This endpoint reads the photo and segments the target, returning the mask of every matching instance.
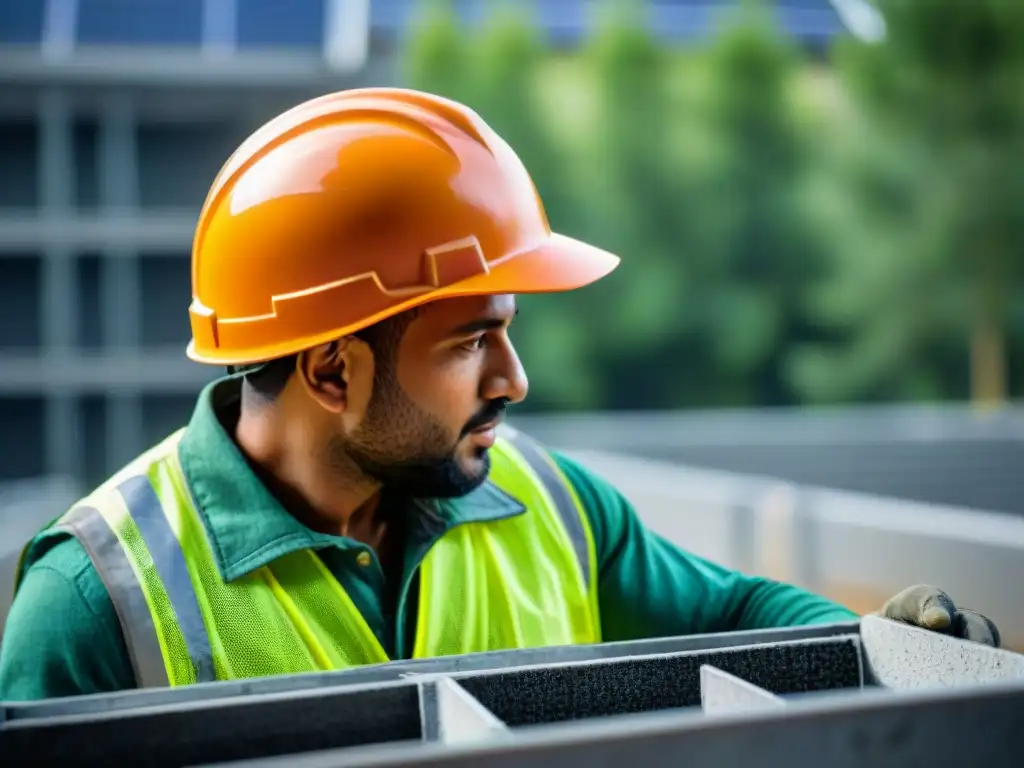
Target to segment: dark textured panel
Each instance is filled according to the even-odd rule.
[[[0,726],[0,765],[121,766],[169,767],[296,753],[324,749],[421,738],[417,687],[412,684],[375,690],[295,696],[262,697],[249,701],[207,703],[200,707],[172,708],[106,716],[63,718]]]
[[[700,705],[699,666],[710,664],[776,694],[785,694],[860,687],[859,649],[852,639],[813,644],[769,645],[738,650],[697,653],[581,665],[519,670],[490,675],[460,677],[457,682],[510,727]]]

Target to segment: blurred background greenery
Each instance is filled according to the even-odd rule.
[[[971,399],[989,406],[1016,395],[1024,384],[1024,297],[1019,290],[1024,239],[1024,3],[1014,0],[883,0],[877,4],[887,23],[883,45],[843,36],[823,55],[811,55],[786,36],[763,3],[750,1],[722,16],[720,32],[683,48],[664,43],[644,17],[644,2],[603,2],[584,48],[570,52],[551,46],[533,20],[530,2],[495,2],[483,27],[463,28],[447,0],[425,0],[422,22],[412,27],[401,64],[405,83],[469,103],[511,143],[532,172],[555,230],[613,249],[624,261],[612,278],[572,296],[523,297],[514,336],[532,381],[527,409],[630,409]]]

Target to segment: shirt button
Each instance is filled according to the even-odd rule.
[[[370,553],[364,550],[365,551],[360,551],[356,558],[357,564],[362,567],[366,567],[371,564],[372,560]]]

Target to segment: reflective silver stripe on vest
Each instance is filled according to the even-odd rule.
[[[163,511],[148,476],[134,476],[122,482],[118,488],[152,558],[154,566],[167,593],[196,675],[196,683],[209,682],[216,679],[211,648],[202,613],[195,594],[182,549]]]
[[[161,687],[169,684],[164,662],[151,613],[137,578],[116,535],[96,508],[89,506],[81,506],[74,509],[53,528],[69,533],[78,540],[89,557],[113,604],[126,644],[136,683],[140,687]]]
[[[544,484],[553,501],[571,540],[583,573],[585,584],[589,590],[591,578],[590,557],[588,541],[580,513],[565,482],[546,457],[543,448],[526,435],[510,427],[505,427],[501,434],[513,444]]]

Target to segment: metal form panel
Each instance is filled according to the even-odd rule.
[[[915,688],[951,687],[1011,680],[1024,680],[1024,655],[965,641],[875,617],[867,616],[861,621],[861,640],[865,659],[865,670],[873,682],[886,687],[900,690]]]
[[[377,743],[423,739],[421,688],[411,681],[372,686],[246,697],[228,701],[209,701],[166,707],[151,707],[122,712],[56,717],[44,719],[0,722],[0,765],[127,766],[175,767],[200,763],[247,759]]]
[[[784,701],[779,697],[755,685],[709,665],[703,665],[700,670],[701,705],[704,713],[713,714],[769,710],[784,706]]]
[[[193,702],[352,685],[364,685],[400,680],[412,674],[432,675],[514,668],[527,666],[616,659],[774,643],[848,636],[859,631],[857,621],[834,624],[597,644],[516,650],[393,662],[341,671],[213,683],[168,689],[139,690],[36,702],[0,702],[0,713],[8,720],[120,711],[132,708],[172,705]]]

